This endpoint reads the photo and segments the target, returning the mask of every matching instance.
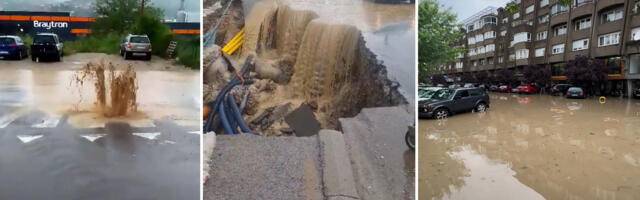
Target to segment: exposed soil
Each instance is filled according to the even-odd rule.
[[[94,85],[96,98],[95,103],[97,107],[97,111],[102,113],[106,117],[117,117],[124,116],[137,111],[137,105],[136,100],[138,88],[136,78],[136,73],[131,65],[127,66],[125,70],[121,72],[116,72],[114,65],[110,63],[108,65],[108,80],[105,79],[105,66],[104,61],[97,63],[89,62],[82,70],[75,73],[74,78],[75,82],[78,87],[82,87],[85,81],[91,80],[95,81]],[[109,101],[107,101],[107,90],[109,93]]]

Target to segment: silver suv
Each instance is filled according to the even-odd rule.
[[[149,39],[147,35],[127,35],[122,41],[120,45],[120,55],[124,57],[125,60],[133,57],[142,56],[146,60],[151,60],[152,46]]]

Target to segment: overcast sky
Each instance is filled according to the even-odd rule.
[[[492,6],[499,8],[500,7],[504,7],[509,0],[437,0],[440,4],[446,7],[450,7],[454,13],[458,14],[458,22],[459,22],[469,17],[487,7]]]

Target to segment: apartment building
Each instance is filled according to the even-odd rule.
[[[552,75],[551,80],[556,83],[565,82],[567,78],[563,74],[565,64],[579,55],[583,55],[602,60],[612,69],[608,75],[608,81],[604,87],[608,90],[624,91],[628,96],[632,89],[640,86],[640,0],[573,0],[571,7],[556,4],[556,0],[513,0],[517,5],[517,12],[509,13],[503,8],[488,7],[462,22],[464,26],[465,37],[459,42],[452,45],[462,45],[468,49],[467,53],[458,57],[456,62],[443,65],[441,71],[451,77],[459,77],[464,73],[470,73],[482,71],[494,72],[499,69],[508,69],[520,77],[522,68],[528,65],[535,65],[549,69]]]

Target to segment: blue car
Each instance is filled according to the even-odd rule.
[[[28,51],[27,46],[26,46],[21,38],[17,36],[0,36],[0,58],[5,59],[13,59],[20,60],[26,57],[28,57]]]

